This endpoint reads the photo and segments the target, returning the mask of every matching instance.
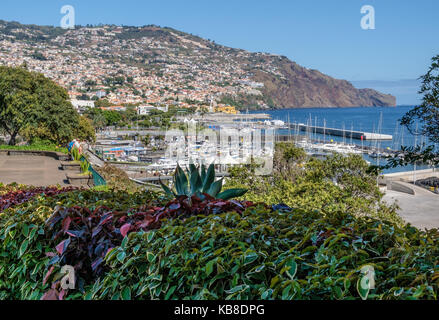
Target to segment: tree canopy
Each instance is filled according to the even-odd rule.
[[[9,145],[15,145],[17,136],[21,135],[29,141],[37,138],[51,141],[57,143],[64,143],[78,135],[81,128],[79,115],[75,110],[69,101],[69,97],[67,91],[43,75],[35,72],[30,72],[21,67],[10,67],[0,66],[0,128],[10,135]]]
[[[382,201],[383,194],[378,190],[376,173],[369,171],[369,166],[361,155],[348,155],[334,154],[323,160],[307,157],[302,149],[297,148],[291,143],[276,144],[273,167],[273,172],[271,176],[260,176],[255,173],[256,163],[229,168],[230,175],[224,188],[241,188],[250,190],[245,196],[246,200],[273,204],[282,203],[291,207],[309,210],[318,210],[328,214],[336,212],[348,212],[357,216],[368,216],[400,223],[402,221],[399,217],[394,206],[390,206]]]
[[[411,110],[402,118],[401,123],[406,126],[411,133],[416,134],[421,134],[429,138],[433,143],[439,143],[439,54],[432,59],[432,63],[427,74],[421,77],[422,85],[419,93],[423,95],[422,103]]]

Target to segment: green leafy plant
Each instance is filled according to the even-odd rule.
[[[68,208],[75,212],[82,210],[98,211],[105,207],[111,208],[117,212],[130,212],[137,207],[150,206],[159,206],[163,204],[154,199],[160,199],[159,195],[148,192],[138,192],[134,194],[129,194],[125,192],[101,192],[94,190],[75,190],[71,188],[44,190],[39,192],[35,189],[19,185],[0,185],[0,195],[6,195],[12,192],[23,191],[25,196],[30,192],[35,195],[24,202],[10,206],[0,213],[0,299],[15,300],[39,300],[58,277],[62,266],[56,248],[61,241],[68,239],[68,234],[58,239],[51,238],[53,234],[45,224],[48,218],[52,216],[56,210],[63,213]],[[91,218],[87,225],[72,221],[69,227],[73,234],[87,228],[88,224],[94,223],[93,215],[87,213],[86,218]],[[70,246],[80,249],[81,241],[73,237]],[[59,221],[57,225],[58,231],[67,226]],[[91,238],[86,245],[91,245],[100,237],[96,236],[94,242]],[[88,252],[84,255],[82,251],[72,252],[77,255],[87,256]],[[81,263],[87,269],[83,261],[79,259],[71,264]],[[78,277],[78,289],[83,285]],[[118,246],[122,240],[119,236]],[[92,255],[99,253],[93,251]],[[139,207],[137,211],[143,211]],[[101,242],[109,238],[105,237]],[[71,193],[66,191],[72,189]],[[55,269],[49,272],[52,267]]]
[[[335,212],[329,216],[317,211],[290,209],[274,210],[263,205],[250,207],[241,213],[231,212],[206,216],[193,216],[186,219],[173,219],[157,230],[129,234],[124,244],[111,250],[106,254],[105,261],[111,271],[90,287],[84,297],[88,299],[136,299],[140,300],[155,299],[204,300],[208,299],[237,300],[356,300],[436,299],[439,292],[439,268],[437,264],[439,237],[437,230],[421,231],[409,225],[400,228],[395,224],[367,217],[359,218],[345,212]],[[366,289],[360,285],[364,275],[364,265],[374,269],[375,288]]]
[[[227,180],[226,187],[233,188],[246,188],[250,191],[245,195],[246,201],[261,202],[271,205],[283,203],[291,207],[309,210],[319,210],[329,214],[338,211],[345,211],[357,216],[370,216],[389,221],[402,225],[403,221],[397,212],[397,207],[382,200],[383,196],[377,184],[377,175],[369,171],[369,164],[359,155],[351,155],[347,156],[339,154],[332,155],[323,160],[312,158],[297,162],[291,154],[301,154],[296,148],[285,144],[276,144],[272,176],[266,176],[256,175],[253,165],[237,166],[229,169],[230,175]]]
[[[90,167],[90,163],[89,162],[85,160],[86,161],[81,161],[80,165],[81,169],[81,172],[86,175],[90,175],[90,170],[89,172]]]
[[[324,213],[318,210],[293,209],[283,205],[269,206],[261,204],[237,208],[241,202],[217,200],[194,201],[192,208],[183,207],[177,198],[165,206],[158,194],[143,192],[131,194],[124,192],[101,192],[89,190],[79,190],[51,195],[39,194],[0,212],[0,299],[21,299],[38,300],[46,293],[46,298],[67,299],[230,299],[245,300],[274,299],[279,300],[302,299],[334,299],[340,300],[363,299],[436,299],[439,292],[439,234],[437,230],[421,231],[409,225],[400,226],[391,222],[365,216],[359,217],[343,209]],[[54,284],[59,284],[61,267],[67,263],[74,265],[78,275],[78,289],[53,294]],[[375,289],[365,290],[361,285],[364,266],[372,267],[375,272]],[[0,186],[0,196],[28,188],[18,185]],[[95,275],[99,268],[105,272]],[[46,225],[48,218],[53,224]]]
[[[81,155],[78,149],[79,148],[73,147],[71,151],[71,155],[74,161],[80,161],[81,157]]]
[[[17,185],[8,185],[3,187],[0,183],[0,213],[5,210],[12,207],[26,202],[35,197],[39,195],[52,196],[57,195],[61,193],[70,192],[77,189],[74,187],[59,188],[57,187],[43,187],[31,188],[23,186]]]
[[[185,196],[189,198],[196,196],[202,199],[207,195],[216,199],[229,200],[234,198],[243,196],[247,191],[246,189],[238,189],[240,188],[231,189],[221,192],[223,185],[223,178],[215,182],[215,167],[213,163],[207,168],[203,165],[197,168],[194,164],[190,164],[186,174],[178,164],[173,177],[174,185],[175,189],[173,191],[160,180],[160,184],[168,196],[178,198],[176,197]]]

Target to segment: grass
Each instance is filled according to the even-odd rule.
[[[68,152],[67,148],[54,145],[46,144],[37,143],[33,144],[21,146],[18,146],[0,145],[0,150],[8,150],[27,151],[49,151],[58,152],[66,154],[68,154]]]
[[[109,187],[106,185],[102,185],[100,186],[96,186],[91,188],[91,190],[98,192],[109,192],[111,191]]]

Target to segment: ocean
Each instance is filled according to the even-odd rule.
[[[425,137],[412,135],[406,128],[400,125],[399,120],[414,106],[400,106],[398,107],[362,107],[340,108],[317,108],[295,109],[288,109],[264,111],[264,113],[270,114],[273,120],[278,120],[321,126],[325,126],[325,122],[327,128],[333,128],[386,134],[393,135],[393,141],[364,141],[364,146],[373,146],[383,148],[390,148],[396,150],[400,149],[400,145],[411,146],[418,145],[429,142]],[[349,138],[326,136],[313,134],[313,138],[329,141],[331,140],[342,142],[351,143]],[[413,170],[413,166],[408,166],[390,169],[385,171],[387,173]],[[378,164],[377,160],[364,155],[365,159],[369,161],[373,164]],[[278,134],[289,134],[289,129],[279,129]],[[361,145],[361,141],[353,139],[352,143]],[[385,160],[381,159],[379,164],[384,164]],[[261,111],[252,111],[251,113],[261,113]],[[417,169],[424,169],[428,167],[417,167]],[[300,134],[307,134],[304,131]]]

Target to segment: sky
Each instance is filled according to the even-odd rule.
[[[0,0],[0,19],[28,24],[51,25],[59,26],[63,15],[60,11],[62,6],[71,5],[75,8],[76,24],[109,24],[137,26],[153,24],[170,27],[215,41],[219,44],[256,52],[266,52],[284,55],[305,67],[318,70],[333,77],[353,81],[354,85],[362,88],[365,83],[374,88],[385,88],[388,93],[397,94],[398,104],[411,104],[419,99],[414,81],[426,72],[433,56],[439,54],[439,42],[437,38],[439,31],[439,0],[402,1],[398,0],[246,0],[142,0],[46,0],[42,1],[20,0]],[[362,15],[361,8],[366,5],[373,6],[375,13],[375,30],[364,30],[361,26]]]

